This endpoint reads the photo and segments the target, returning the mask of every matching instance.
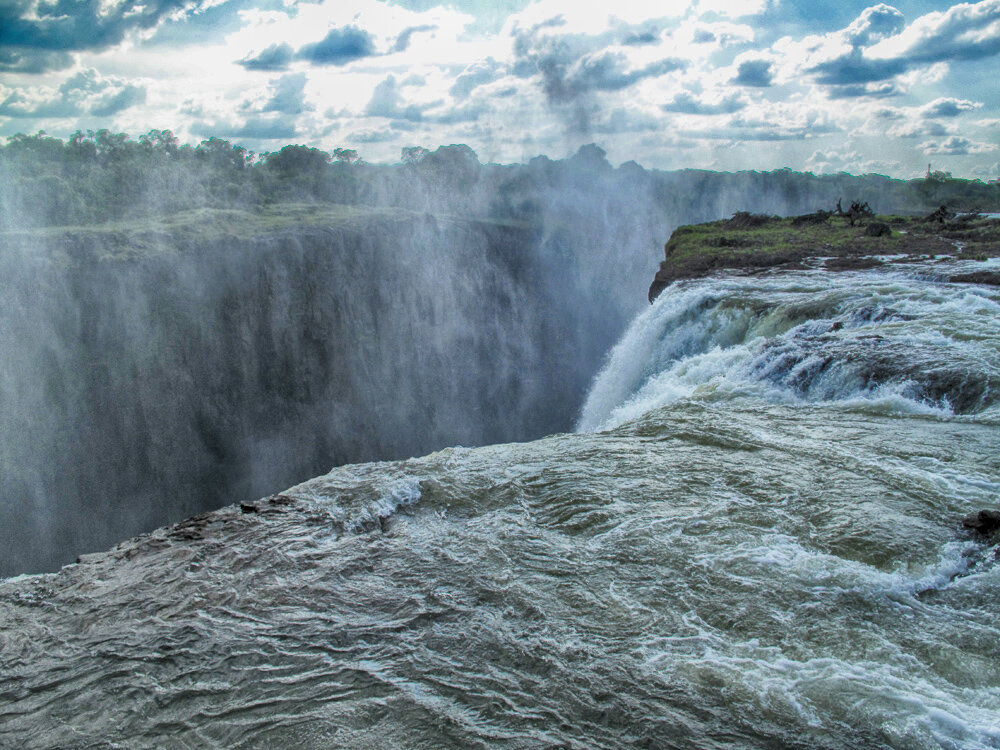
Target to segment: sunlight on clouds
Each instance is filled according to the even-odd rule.
[[[514,28],[529,29],[540,24],[552,24],[548,29],[553,33],[599,34],[622,24],[637,24],[659,18],[682,17],[692,5],[691,0],[618,0],[610,6],[597,3],[586,3],[575,0],[539,0],[520,12],[510,17],[505,25],[504,35],[512,35]]]
[[[212,132],[263,150],[280,144],[282,138],[325,148],[349,144],[369,159],[397,159],[400,146],[466,142],[481,155],[510,160],[545,153],[565,155],[594,140],[610,154],[656,166],[706,166],[730,158],[733,164],[765,166],[768,159],[860,168],[885,151],[884,163],[920,164],[931,149],[943,160],[974,160],[988,142],[996,140],[996,101],[962,85],[969,75],[955,60],[979,60],[994,65],[1000,45],[1000,0],[983,0],[908,19],[890,4],[860,4],[839,29],[819,31],[806,12],[782,19],[781,37],[767,44],[776,30],[756,26],[749,17],[769,10],[774,0],[625,0],[605,5],[566,0],[538,0],[509,15],[497,31],[501,10],[492,11],[495,23],[484,25],[469,2],[456,6],[361,0],[236,5],[210,0],[193,8],[169,10],[159,25],[133,24],[120,42],[72,50],[72,67],[6,73],[0,91],[0,127],[11,133],[18,122],[65,135],[78,127],[170,128],[192,141]],[[91,68],[107,81],[98,110],[111,113],[102,122],[85,102],[59,91],[73,76]]]
[[[767,4],[766,0],[698,0],[692,4],[694,9],[701,13],[715,13],[724,17],[737,17],[753,15],[761,13],[766,9]]]

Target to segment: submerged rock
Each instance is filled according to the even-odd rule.
[[[954,283],[966,283],[996,286],[1000,286],[1000,272],[994,271],[984,270],[961,274],[953,275],[948,280]]]
[[[962,523],[963,527],[984,536],[991,536],[1000,531],[1000,511],[987,509],[983,509],[975,513],[970,514],[964,518]]]

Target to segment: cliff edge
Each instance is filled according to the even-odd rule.
[[[740,212],[727,220],[677,227],[665,246],[665,256],[649,289],[650,303],[674,281],[700,277],[719,271],[757,272],[777,268],[821,268],[833,271],[874,267],[901,260],[932,260],[942,257],[981,260],[1000,256],[1000,214],[973,214],[955,215],[943,207],[928,217],[878,216],[863,212],[825,212],[785,218]],[[980,273],[951,277],[949,281],[1000,285],[1000,273],[985,270]]]

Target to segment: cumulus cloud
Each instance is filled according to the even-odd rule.
[[[858,151],[846,151],[834,149],[815,150],[805,164],[806,169],[816,174],[829,174],[854,168],[864,159]]]
[[[886,107],[875,110],[872,116],[878,119],[890,121],[903,119],[905,116],[900,110]]]
[[[314,65],[325,65],[342,66],[359,59],[376,55],[372,34],[355,26],[346,27],[330,29],[326,36],[318,42],[305,45],[299,49],[296,57],[305,60]]]
[[[621,47],[615,44],[617,37],[609,32],[597,35],[549,33],[562,25],[562,20],[555,17],[528,29],[515,31],[514,40],[515,61],[513,72],[521,78],[538,78],[546,100],[559,113],[565,115],[572,129],[585,133],[589,126],[592,112],[597,108],[594,96],[601,93],[620,91],[648,78],[653,78],[684,69],[687,63],[677,58],[663,58],[634,66]]]
[[[860,47],[869,46],[881,40],[899,33],[905,26],[904,16],[898,9],[885,4],[880,4],[864,10],[859,17],[844,30],[844,36],[847,42],[853,47]]]
[[[731,114],[743,109],[747,104],[737,95],[733,94],[714,101],[709,101],[698,99],[688,92],[681,92],[675,96],[672,101],[661,106],[665,111],[696,115],[710,115]]]
[[[762,108],[758,107],[752,111],[746,110],[731,116],[727,121],[717,126],[681,132],[688,137],[739,142],[752,141],[786,141],[811,139],[840,132],[844,129],[832,119],[829,114],[819,109],[801,110],[786,104]]]
[[[296,6],[287,5],[277,0],[200,0],[189,12],[170,14],[157,26],[154,34],[142,42],[143,46],[152,47],[191,47],[218,41],[227,35],[240,30],[246,24],[242,13],[263,5],[273,11],[280,11],[290,15],[294,15]]]
[[[952,136],[943,141],[926,141],[919,146],[926,154],[935,155],[966,155],[984,153],[997,150],[997,146],[991,144],[976,142],[961,136]]]
[[[207,122],[202,121],[193,123],[191,129],[193,133],[207,138],[212,136],[237,139],[260,140],[288,140],[296,137],[296,128],[293,120],[287,117],[277,116],[253,116],[242,122],[223,121]]]
[[[389,128],[385,128],[378,130],[365,130],[353,132],[349,135],[347,140],[353,143],[378,143],[391,142],[395,140],[399,137],[397,132]]]
[[[983,104],[967,100],[948,97],[936,99],[921,109],[922,116],[930,118],[937,117],[956,117],[965,112],[972,111],[982,106]]]
[[[55,2],[32,2],[28,0],[7,0],[0,4],[0,71],[37,73],[69,67],[73,59],[69,53],[84,50],[103,50],[121,43],[130,32],[153,28],[170,14],[197,6],[199,0],[127,0],[117,3],[110,3],[99,0],[59,0]]]
[[[938,122],[925,120],[916,122],[905,122],[893,127],[887,132],[889,136],[896,138],[939,137],[944,137],[950,135],[949,130],[942,124]]]
[[[390,51],[394,53],[406,51],[409,47],[413,35],[420,32],[427,32],[436,30],[438,26],[432,25],[419,25],[406,28],[398,36]]]
[[[1000,177],[1000,162],[989,165],[982,165],[975,167],[971,170],[971,174],[976,177],[986,180],[994,180]]]
[[[983,0],[976,4],[963,3],[955,5],[945,12],[928,13],[905,27],[899,10],[883,4],[867,9],[857,20],[845,29],[825,37],[810,37],[800,46],[807,51],[804,68],[819,84],[848,86],[887,80],[916,68],[959,60],[973,60],[997,55],[1000,51],[1000,0]]]
[[[103,77],[93,68],[81,71],[69,77],[56,89],[41,87],[11,92],[0,104],[0,116],[15,118],[67,118],[87,115],[100,116],[109,116],[146,102],[147,91],[144,86],[116,77]]]
[[[625,34],[620,42],[627,46],[635,46],[654,45],[660,43],[660,32],[649,29],[640,31],[632,31]]]
[[[138,105],[145,104],[147,93],[144,87],[127,84],[115,93],[111,93],[91,105],[90,110],[91,115],[103,117],[109,116]]]
[[[900,93],[898,87],[892,83],[885,82],[881,83],[854,84],[831,86],[827,91],[827,95],[832,99],[858,98],[862,97],[877,98],[885,98],[895,96]]]
[[[35,74],[64,69],[70,67],[73,63],[73,56],[64,52],[30,49],[21,49],[9,48],[0,50],[0,71],[15,73],[31,73]]]
[[[663,129],[664,123],[662,116],[655,115],[636,108],[618,107],[603,115],[592,124],[592,132],[596,134],[615,134],[659,131]]]
[[[505,68],[499,64],[491,56],[467,66],[457,77],[448,92],[457,99],[463,99],[469,96],[471,92],[480,86],[498,80],[505,73]]]
[[[249,54],[237,63],[249,71],[279,71],[287,69],[293,58],[293,48],[287,43],[276,43],[269,46],[256,55]]]
[[[400,86],[393,75],[389,75],[375,87],[372,97],[365,110],[366,114],[373,116],[385,117],[390,119],[417,122],[423,119],[423,108],[413,104],[405,105],[400,91]]]
[[[268,112],[276,112],[288,115],[296,115],[309,110],[313,110],[312,106],[305,103],[304,90],[308,78],[304,72],[284,75],[272,82],[272,95],[261,111]]]
[[[772,68],[772,61],[765,59],[747,59],[738,64],[736,77],[731,82],[737,85],[762,88],[771,86],[773,78]]]

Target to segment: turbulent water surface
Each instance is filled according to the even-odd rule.
[[[963,514],[997,505],[1000,494],[1000,296],[994,288],[941,283],[941,265],[901,265],[895,270],[829,274],[818,271],[696,281],[674,286],[634,322],[595,382],[575,433],[530,443],[449,449],[410,461],[346,466],[246,509],[230,508],[143,536],[50,575],[23,576],[0,583],[0,745],[22,747],[633,747],[1000,748],[1000,571],[994,546],[958,531]]]

